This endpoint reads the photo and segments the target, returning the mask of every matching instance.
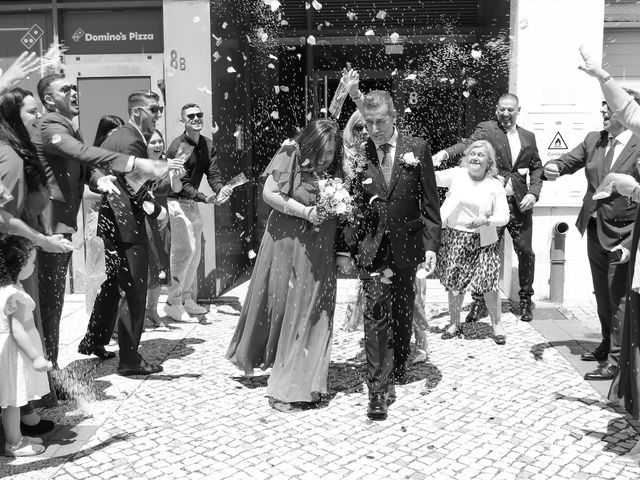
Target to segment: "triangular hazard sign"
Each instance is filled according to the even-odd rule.
[[[567,145],[564,140],[559,131],[558,131],[553,138],[550,143],[548,147],[549,150],[553,150],[557,149],[566,150],[568,149]]]

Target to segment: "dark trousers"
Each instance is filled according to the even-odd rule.
[[[103,283],[96,298],[86,334],[82,341],[85,346],[99,346],[108,344],[117,318],[118,322],[118,334],[120,361],[120,365],[139,365],[143,359],[138,353],[138,348],[144,325],[147,289],[148,259],[147,249],[141,244],[127,244],[105,240],[105,261],[107,278]],[[129,316],[118,316],[118,307],[120,298],[119,289],[124,290],[129,312]]]
[[[596,299],[598,316],[601,324],[603,343],[609,354],[608,361],[615,366],[619,366],[619,360],[626,303],[628,263],[620,264],[610,263],[608,255],[608,251],[601,246],[597,233],[596,219],[592,218],[589,222],[587,230],[587,252],[592,276],[594,291]]]
[[[64,301],[66,278],[72,252],[64,253],[50,253],[39,250],[37,255],[38,267],[38,290],[45,350],[50,361],[56,366],[58,357],[60,323]],[[70,240],[71,234],[64,237]]]
[[[413,315],[413,305],[415,297],[414,284],[417,267],[401,268],[396,267],[384,259],[389,257],[386,242],[382,243],[385,254],[378,256],[369,271],[390,268],[395,274],[389,279],[392,283],[383,283],[381,275],[372,277],[367,272],[361,275],[365,300],[363,315],[364,319],[365,350],[366,354],[368,375],[367,383],[370,394],[387,392],[389,384],[393,381],[393,372],[404,369],[410,353],[410,344]]]
[[[509,196],[508,199],[510,214],[509,223],[504,227],[499,228],[498,232],[500,241],[503,238],[505,229],[509,231],[518,260],[519,290],[520,301],[530,302],[533,294],[533,286],[535,270],[535,255],[532,248],[532,211],[521,212],[518,207],[518,203],[514,196]],[[475,301],[483,301],[483,295],[473,292],[472,296]]]

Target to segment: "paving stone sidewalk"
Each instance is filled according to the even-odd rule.
[[[525,324],[510,313],[502,315],[508,338],[505,347],[494,344],[488,320],[465,326],[465,339],[441,340],[440,335],[448,321],[444,290],[430,282],[427,308],[432,312],[429,360],[411,366],[409,383],[397,387],[398,401],[391,406],[388,421],[372,423],[365,415],[367,402],[360,332],[347,332],[342,329],[353,281],[341,280],[330,373],[330,397],[314,410],[288,410],[281,404],[270,405],[266,392],[266,375],[245,379],[223,358],[239,314],[243,288],[228,294],[206,318],[209,324],[173,324],[170,331],[149,331],[144,333],[141,350],[146,358],[163,362],[164,373],[144,378],[123,378],[115,375],[116,361],[97,362],[74,352],[88,322],[82,296],[68,297],[63,320],[63,371],[74,385],[76,400],[44,413],[62,424],[44,439],[48,450],[41,457],[18,459],[0,458],[0,477],[19,479],[275,479],[530,479],[640,479],[639,460],[626,455],[639,438],[633,422],[623,412],[608,405],[569,360],[573,351],[584,350],[598,326],[589,306],[538,305],[539,316],[551,317]],[[555,324],[572,328],[586,339],[565,351],[540,333],[538,328],[556,332]]]

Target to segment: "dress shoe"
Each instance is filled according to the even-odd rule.
[[[532,315],[533,307],[531,301],[521,301],[520,303],[520,307],[521,321],[527,322],[531,322],[533,318],[533,313]]]
[[[387,417],[387,412],[388,408],[387,406],[386,395],[383,393],[375,393],[369,395],[369,401],[367,413],[368,418],[372,420],[385,420]]]
[[[125,376],[149,375],[161,372],[163,371],[163,367],[159,365],[149,363],[144,360],[138,365],[132,365],[120,364],[117,371],[118,375]]]
[[[116,356],[115,352],[107,351],[102,345],[90,346],[85,344],[81,342],[78,348],[78,352],[84,355],[94,355],[99,358],[103,360],[114,358]]]
[[[582,361],[598,361],[600,362],[605,361],[609,354],[601,350],[596,349],[595,351],[583,353],[580,357]]]
[[[486,305],[484,301],[474,301],[471,305],[471,307],[465,321],[469,323],[473,322],[477,322],[481,318],[483,318],[489,315]]]
[[[615,376],[618,370],[617,366],[614,366],[607,362],[603,363],[605,364],[600,365],[597,369],[584,375],[585,380],[612,380]]]
[[[406,369],[404,368],[395,368],[393,372],[393,383],[398,384],[402,384],[406,383]]]
[[[38,436],[51,431],[55,427],[55,423],[53,421],[44,419],[40,419],[39,423],[32,425],[28,425],[21,421],[20,426],[22,435],[31,436]]]
[[[495,343],[499,345],[503,345],[506,344],[506,335],[493,335],[493,339]]]
[[[390,384],[388,388],[388,390],[386,400],[387,405],[389,405],[393,404],[396,400],[396,391],[395,386],[394,384]]]

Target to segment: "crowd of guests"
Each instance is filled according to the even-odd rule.
[[[93,146],[85,142],[75,120],[80,108],[77,88],[62,73],[45,74],[37,84],[38,95],[45,112],[42,116],[33,93],[17,87],[18,82],[40,67],[40,59],[24,54],[0,79],[0,232],[0,372],[0,403],[6,440],[5,454],[11,456],[35,455],[44,451],[38,436],[51,430],[55,424],[38,416],[33,406],[53,406],[66,391],[57,381],[59,332],[68,268],[72,250],[71,235],[77,231],[76,221],[86,185],[101,195],[96,232],[104,244],[105,277],[95,300],[87,331],[77,351],[107,360],[117,355],[105,348],[117,327],[119,354],[117,373],[123,376],[155,374],[163,367],[148,362],[137,352],[146,317],[157,326],[161,323],[157,310],[161,281],[172,271],[169,301],[164,312],[177,321],[194,321],[208,310],[196,303],[195,281],[200,252],[201,220],[196,201],[219,204],[228,200],[232,189],[222,181],[212,141],[202,136],[203,114],[199,106],[189,102],[180,113],[186,131],[170,145],[166,158],[164,137],[155,126],[163,111],[158,94],[150,91],[134,91],[126,99],[129,117],[126,121],[109,114],[101,119]],[[204,174],[215,194],[208,197],[197,191]],[[119,309],[121,295],[127,308]]]
[[[267,396],[284,403],[312,405],[327,393],[338,271],[359,270],[361,308],[351,327],[363,323],[368,393],[367,417],[383,421],[396,397],[395,385],[406,382],[412,331],[425,351],[424,279],[433,273],[448,291],[450,323],[441,338],[461,337],[461,308],[465,292],[472,292],[474,300],[467,322],[489,316],[496,345],[505,345],[508,336],[502,324],[498,282],[500,266],[499,244],[507,229],[513,239],[519,264],[520,300],[518,311],[521,321],[531,321],[535,257],[532,248],[532,211],[544,181],[585,168],[589,186],[578,222],[579,231],[587,233],[589,257],[603,335],[602,345],[582,357],[603,362],[588,378],[615,379],[610,396],[638,416],[640,258],[637,254],[640,233],[632,227],[639,214],[640,188],[635,135],[640,134],[640,105],[584,52],[584,71],[600,79],[606,102],[603,109],[604,131],[587,135],[583,144],[543,168],[533,134],[516,124],[520,100],[509,92],[498,99],[495,120],[480,123],[470,137],[432,156],[427,141],[404,134],[395,127],[397,113],[390,93],[382,90],[360,93],[357,71],[344,72],[343,81],[357,107],[343,134],[333,119],[312,119],[295,138],[284,142],[264,172],[263,200],[272,207],[241,313],[226,356],[247,375],[270,367]],[[35,57],[23,55],[0,79],[0,303],[0,403],[8,456],[37,455],[44,450],[37,436],[53,428],[53,423],[38,417],[31,402],[56,396],[56,384],[46,372],[58,368],[58,336],[73,234],[85,184],[101,194],[96,233],[104,242],[105,278],[94,302],[87,331],[77,350],[107,360],[116,354],[105,349],[118,323],[119,375],[146,375],[161,372],[163,367],[148,362],[137,352],[146,317],[160,326],[157,310],[160,283],[171,278],[165,313],[176,321],[188,321],[207,310],[196,303],[195,272],[200,261],[202,222],[197,202],[222,204],[233,192],[221,179],[214,143],[201,134],[203,114],[199,106],[189,102],[180,111],[185,130],[164,153],[165,141],[155,125],[163,111],[158,94],[148,91],[134,91],[127,99],[129,119],[107,116],[101,120],[94,145],[86,144],[73,119],[80,113],[76,87],[60,73],[43,76],[38,85],[38,95],[46,113],[40,118],[34,95],[16,84],[38,65]],[[352,197],[355,214],[348,222],[319,210],[320,183],[330,177]],[[197,190],[204,175],[215,194],[208,197]],[[438,203],[437,186],[449,189],[443,204]],[[127,309],[118,308],[122,296]]]

